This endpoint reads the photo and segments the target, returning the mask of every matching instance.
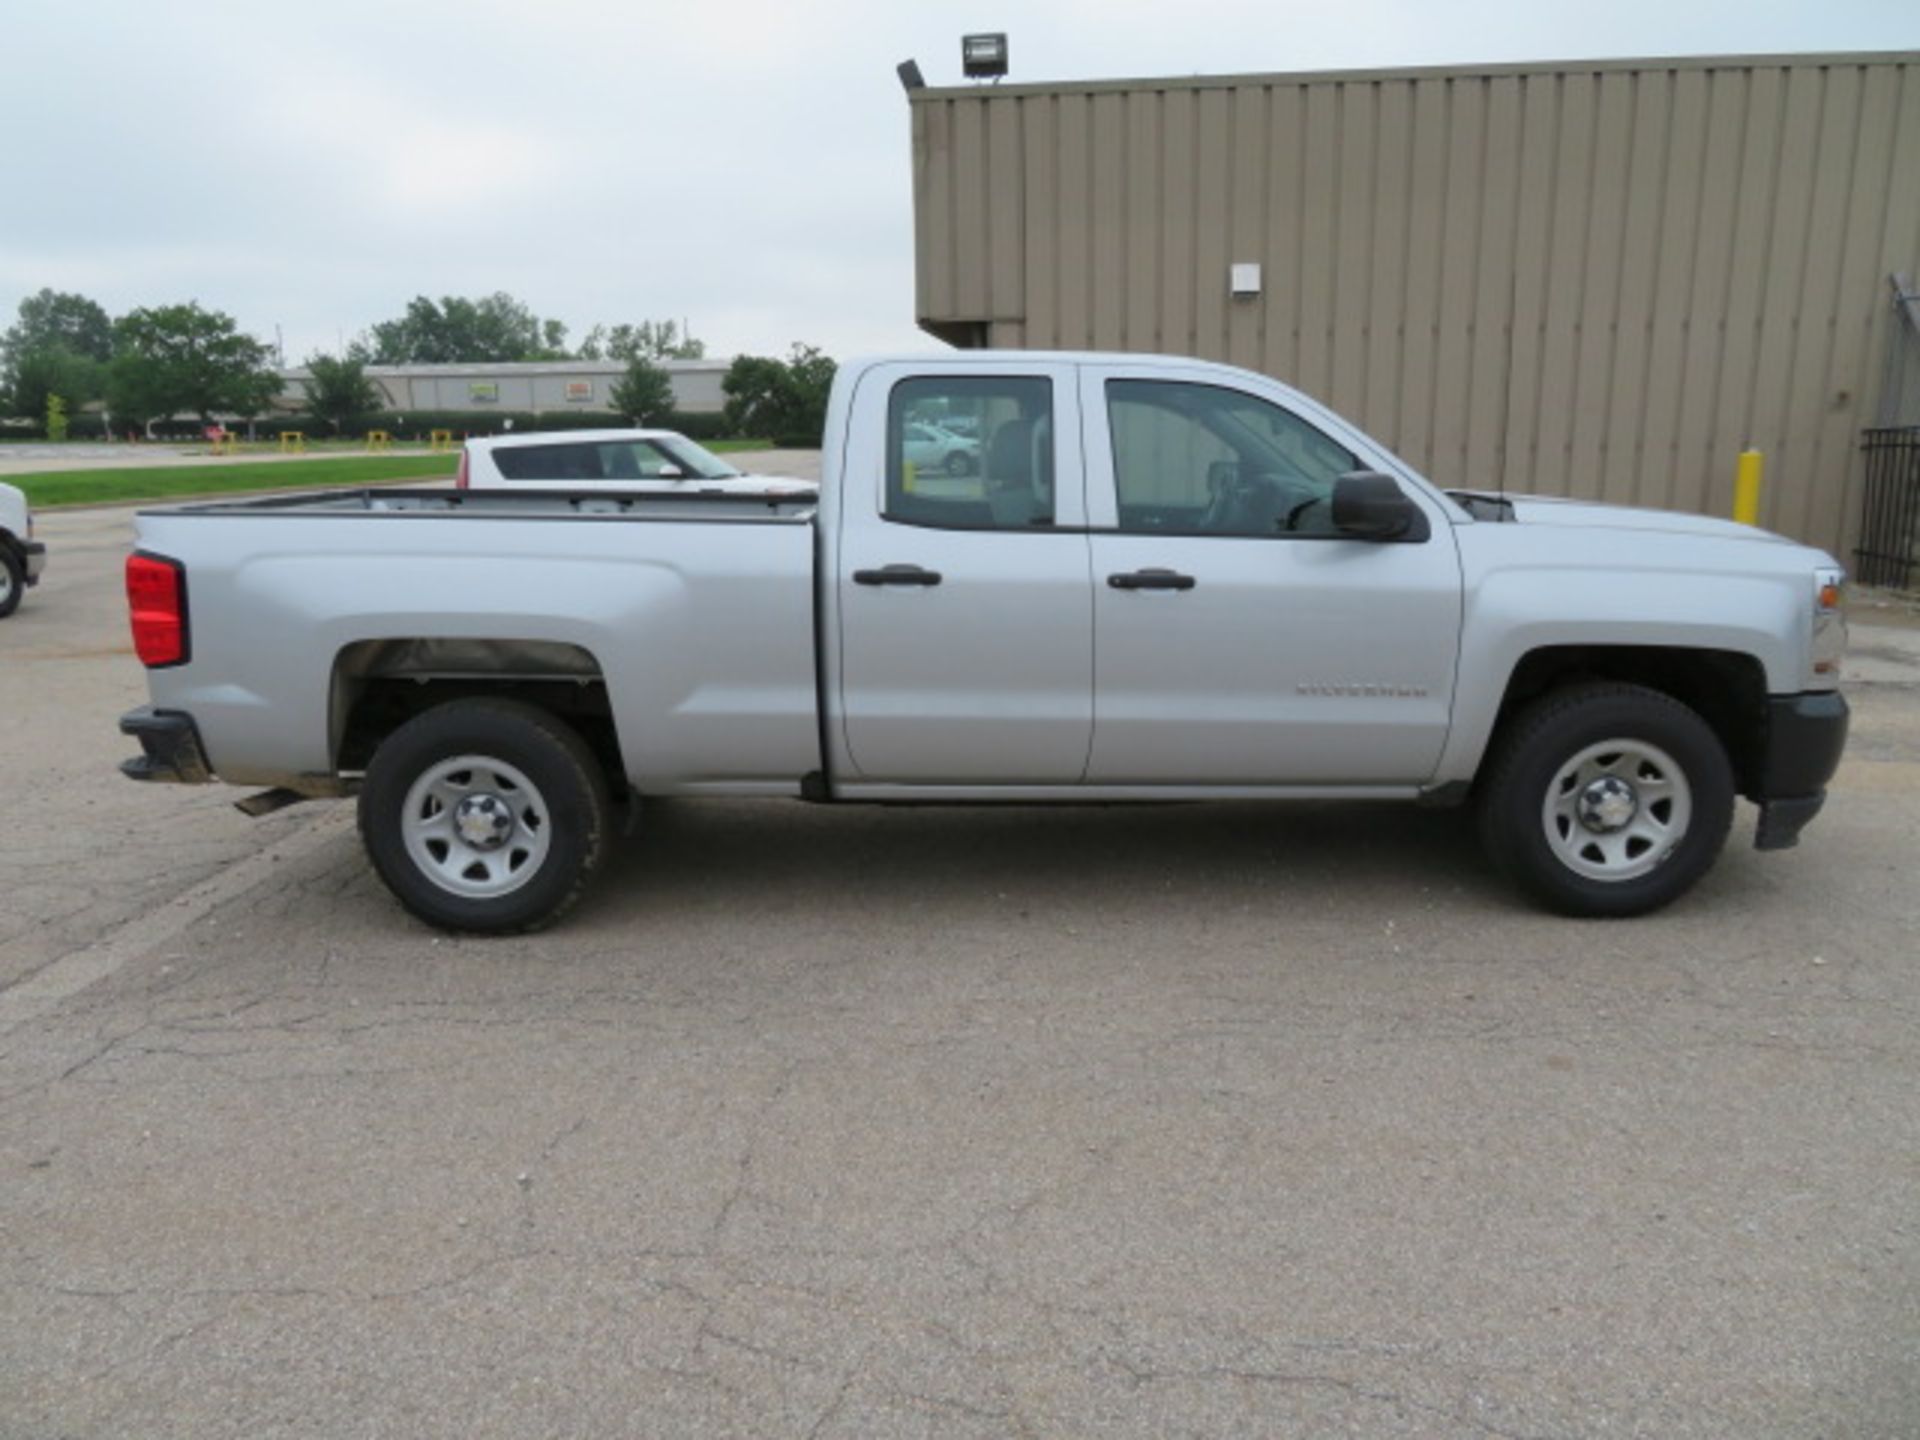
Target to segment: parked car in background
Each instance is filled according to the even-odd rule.
[[[462,489],[534,488],[552,485],[570,490],[630,493],[732,493],[814,495],[818,484],[800,478],[748,475],[678,432],[652,428],[523,433],[467,440],[455,482]]]
[[[16,487],[0,483],[0,618],[8,617],[18,608],[26,589],[38,584],[45,562],[45,546],[33,540],[33,526],[29,507],[24,493]]]
[[[977,439],[962,435],[930,422],[906,423],[903,433],[905,461],[920,470],[934,470],[955,476],[973,475],[980,469],[980,447]]]

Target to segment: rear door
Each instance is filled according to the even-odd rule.
[[[887,364],[866,371],[853,397],[842,475],[836,571],[840,707],[845,749],[860,780],[907,784],[1072,784],[1085,773],[1092,727],[1092,600],[1077,387],[1072,365],[1013,360],[983,366]],[[925,465],[924,435],[957,415],[979,440],[966,462]]]
[[[1386,463],[1284,396],[1244,392],[1205,374],[1118,365],[1082,367],[1095,602],[1095,732],[1087,778],[1090,784],[1413,784],[1432,775],[1446,738],[1461,617],[1461,582],[1451,523],[1437,501],[1402,481],[1428,520],[1418,540],[1382,544],[1340,535],[1331,524],[1330,490],[1337,475]]]

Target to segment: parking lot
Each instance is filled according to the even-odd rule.
[[[755,802],[653,805],[594,895],[555,932],[514,940],[450,939],[406,917],[363,864],[347,804],[314,804],[247,821],[224,789],[140,788],[119,778],[116,716],[145,698],[118,591],[129,511],[45,515],[49,573],[0,638],[0,1436],[1056,1436],[1898,1436],[1920,1428],[1920,885],[1920,631],[1859,626],[1854,739],[1828,809],[1793,853],[1757,855],[1747,807],[1723,863],[1672,911],[1636,923],[1567,923],[1527,910],[1482,864],[1463,814],[1356,806],[882,810]]]

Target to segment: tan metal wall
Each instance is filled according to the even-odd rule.
[[[915,91],[912,99],[918,315],[925,329],[961,344],[1183,352],[1265,370],[1332,404],[1439,481],[1727,513],[1737,452],[1750,444],[1768,455],[1763,523],[1843,552],[1857,530],[1858,430],[1872,421],[1890,312],[1888,272],[1920,273],[1920,54],[1581,63],[1474,70],[1255,76]],[[1228,265],[1260,261],[1265,288],[1258,298],[1229,298]]]

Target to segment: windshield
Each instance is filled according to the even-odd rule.
[[[677,436],[656,438],[652,443],[667,455],[692,478],[715,479],[737,477],[741,472],[692,441]]]

